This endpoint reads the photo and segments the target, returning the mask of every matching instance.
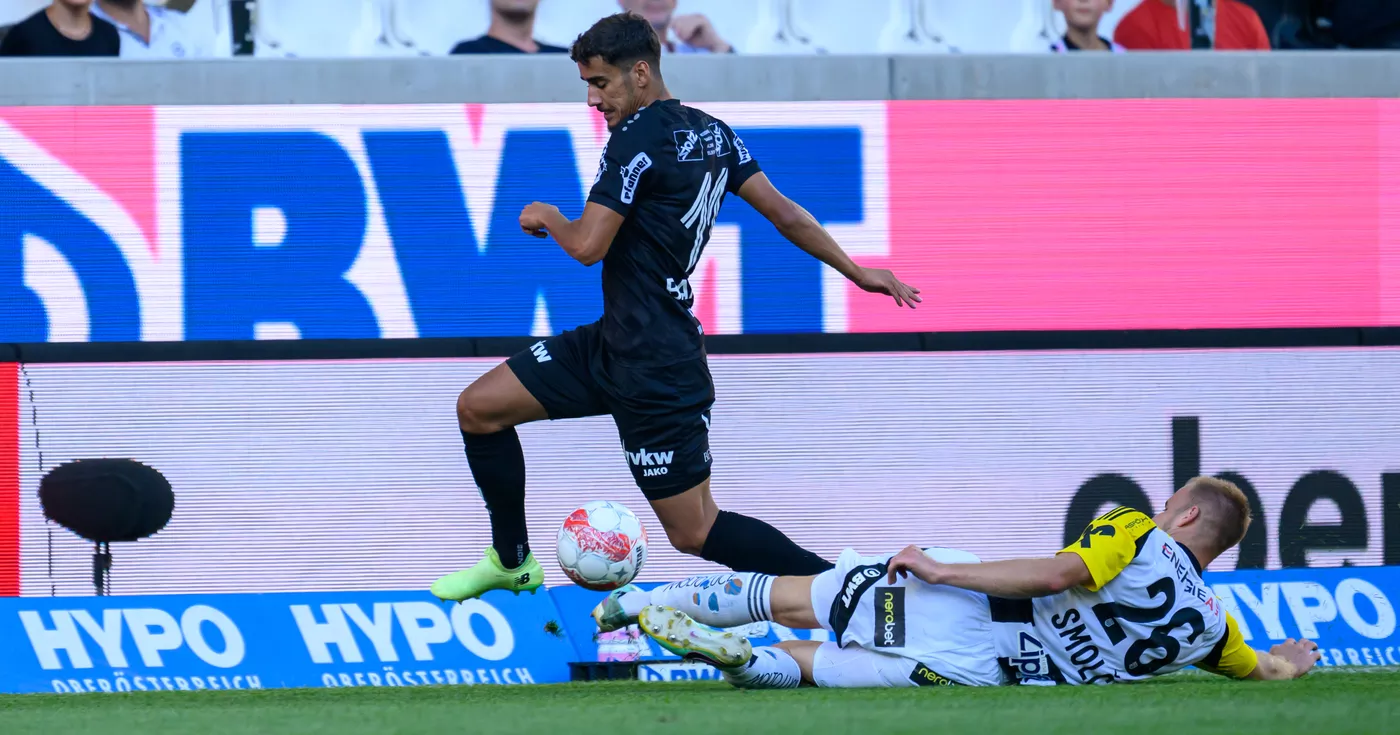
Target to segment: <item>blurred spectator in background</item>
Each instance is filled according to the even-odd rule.
[[[92,16],[89,8],[91,0],[55,0],[50,6],[34,14],[12,27],[0,43],[0,56],[62,56],[75,57],[118,56],[120,49],[120,40],[116,28],[110,23]]]
[[[479,38],[459,43],[452,49],[451,54],[508,54],[531,53],[567,53],[567,49],[538,42],[533,37],[536,13],[539,0],[491,0],[491,20],[487,33]]]
[[[1120,52],[1125,50],[1122,46],[1102,37],[1098,33],[1098,25],[1103,15],[1112,8],[1113,0],[1054,0],[1054,9],[1060,11],[1066,19],[1067,30],[1063,37],[1052,45],[1051,50],[1058,53],[1077,51],[1109,51]]]
[[[663,53],[692,54],[717,53],[732,53],[734,48],[721,37],[708,19],[700,13],[676,15],[677,0],[618,0],[622,9],[642,15],[652,25],[661,41]]]
[[[1400,48],[1400,0],[1336,0],[1331,10],[1332,31],[1337,41],[1348,47],[1371,49],[1391,49]]]
[[[1124,47],[1135,50],[1189,50],[1193,48],[1191,22],[1184,30],[1179,23],[1176,0],[1144,0],[1121,20],[1115,31],[1115,40]],[[1271,50],[1269,38],[1257,13],[1249,6],[1238,0],[1214,0],[1206,10],[1200,10],[1203,0],[1185,0],[1195,6],[1192,15],[1203,13],[1207,16],[1204,24],[1206,28],[1213,28],[1213,47],[1218,50]]]
[[[188,27],[185,14],[157,5],[144,3],[140,0],[97,0],[91,7],[94,16],[110,22],[116,27],[121,38],[121,56],[125,58],[159,59],[199,58],[211,55],[194,32]]]

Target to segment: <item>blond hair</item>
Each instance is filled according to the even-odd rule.
[[[1201,508],[1201,518],[1210,531],[1207,540],[1216,546],[1216,553],[1221,553],[1238,544],[1244,537],[1252,520],[1248,498],[1238,486],[1226,480],[1207,476],[1192,478],[1185,486],[1194,504]]]

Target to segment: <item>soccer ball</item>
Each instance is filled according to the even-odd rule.
[[[568,577],[577,584],[589,590],[608,591],[625,586],[633,580],[645,563],[646,555],[647,533],[637,516],[622,504],[604,501],[592,501],[572,512],[565,520],[558,533],[557,555],[560,566]]]

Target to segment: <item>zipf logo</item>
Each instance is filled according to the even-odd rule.
[[[677,148],[677,160],[684,162],[705,160],[704,151],[701,147],[701,138],[694,130],[675,130],[673,134]]]
[[[626,452],[630,463],[636,466],[644,468],[643,477],[662,476],[668,474],[668,465],[673,461],[674,451],[658,452],[648,452],[644,447],[637,452]]]
[[[543,340],[541,340],[530,347],[531,351],[535,357],[538,363],[543,363],[552,360],[552,358],[549,354]]]

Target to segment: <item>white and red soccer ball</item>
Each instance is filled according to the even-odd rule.
[[[627,585],[636,577],[646,560],[647,533],[637,516],[622,504],[605,501],[592,501],[572,512],[565,520],[558,533],[557,548],[558,561],[565,574],[576,584],[591,590],[608,591]]]

